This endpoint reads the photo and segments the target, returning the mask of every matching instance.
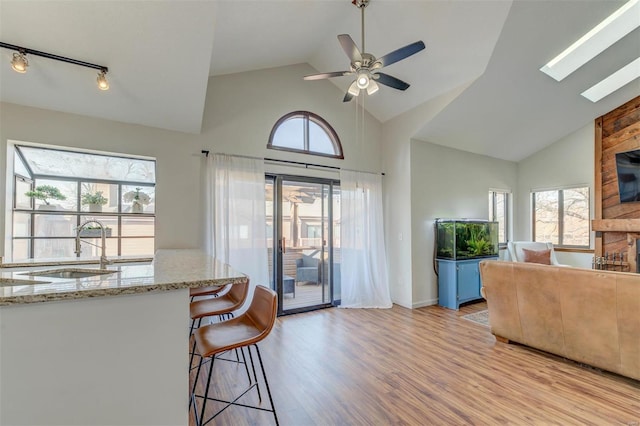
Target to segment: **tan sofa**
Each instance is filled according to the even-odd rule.
[[[487,301],[491,331],[499,341],[513,341],[635,379],[640,381],[640,274],[594,270],[534,264],[485,260],[480,263],[483,295]]]

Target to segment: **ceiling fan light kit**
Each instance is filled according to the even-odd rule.
[[[343,101],[347,102],[359,95],[361,90],[366,90],[368,95],[376,93],[379,89],[378,83],[402,91],[406,90],[410,85],[404,81],[377,71],[382,68],[404,59],[424,49],[425,45],[423,41],[418,41],[391,52],[378,59],[373,55],[365,52],[365,26],[364,11],[371,0],[351,0],[353,4],[361,10],[362,33],[362,50],[359,50],[352,38],[347,34],[338,34],[338,39],[343,49],[350,60],[350,70],[308,75],[303,78],[307,80],[317,80],[356,74],[356,79],[349,87]]]
[[[29,54],[59,61],[98,70],[97,84],[99,89],[104,91],[109,89],[109,84],[105,75],[109,72],[108,67],[79,60],[23,47],[11,44],[0,42],[0,47],[16,51],[13,55],[11,62],[11,66],[14,71],[23,74],[27,72],[27,68],[29,65],[26,55]]]

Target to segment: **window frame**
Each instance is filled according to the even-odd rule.
[[[557,210],[558,214],[557,218],[558,222],[558,242],[553,244],[555,248],[577,249],[590,249],[591,247],[591,197],[591,189],[589,185],[584,184],[582,185],[574,185],[548,189],[544,188],[532,190],[530,194],[531,218],[531,240],[536,242],[536,206],[535,197],[537,193],[548,192],[557,192],[558,200]],[[578,189],[587,189],[587,212],[588,240],[587,245],[576,245],[564,244],[563,240],[564,236],[564,190],[575,190]]]
[[[35,240],[75,240],[75,236],[36,236],[35,227],[37,215],[73,216],[76,224],[76,228],[82,224],[83,217],[87,221],[87,216],[91,216],[98,220],[102,217],[115,217],[117,222],[113,235],[105,237],[110,240],[116,240],[117,256],[137,256],[122,252],[123,241],[138,239],[152,239],[155,249],[156,229],[155,231],[156,217],[155,209],[151,212],[135,213],[123,211],[125,206],[122,199],[124,187],[151,187],[156,188],[156,183],[120,180],[95,179],[84,177],[75,177],[34,173],[20,148],[21,146],[54,151],[61,151],[117,158],[123,158],[135,160],[140,157],[119,154],[97,153],[88,151],[27,144],[12,144],[14,154],[25,166],[30,176],[26,176],[13,170],[13,179],[11,215],[11,235],[6,236],[10,240],[9,253],[12,261],[16,261],[13,249],[14,241],[28,241],[28,259],[38,260],[35,256]],[[31,197],[31,204],[30,208],[17,207],[18,180],[29,183],[32,190],[37,186],[37,180],[51,180],[71,182],[77,185],[76,198],[74,198],[76,210],[38,210],[35,199]],[[82,210],[81,198],[82,194],[81,186],[87,183],[113,185],[117,187],[118,200],[114,207],[118,207],[116,211],[93,212]],[[124,220],[128,218],[143,218],[152,218],[154,225],[153,234],[137,235],[123,235]],[[13,229],[14,218],[15,213],[28,214],[30,223],[29,236],[15,236]],[[153,161],[156,167],[156,159],[144,157],[144,161]],[[81,260],[80,253],[74,256]]]
[[[338,159],[344,159],[343,149],[338,135],[331,125],[324,119],[315,113],[307,111],[294,111],[283,116],[275,123],[271,131],[267,145],[267,148],[277,150],[300,153]],[[299,118],[303,119],[303,143],[304,149],[300,149],[280,146],[273,144],[274,138],[279,127],[285,122],[295,118]],[[309,121],[314,123],[324,130],[333,146],[335,154],[328,154],[310,150],[309,145]]]
[[[497,196],[502,194],[505,198],[504,203],[504,231],[505,241],[498,241],[499,248],[504,250],[507,246],[509,241],[511,241],[511,222],[512,200],[512,194],[510,190],[498,189],[489,189],[490,204],[489,207],[489,221],[499,222],[495,217],[497,202]]]

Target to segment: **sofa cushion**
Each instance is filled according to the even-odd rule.
[[[541,264],[550,265],[551,263],[551,249],[537,251],[537,250],[522,249],[524,254],[524,262],[531,263],[537,263]]]

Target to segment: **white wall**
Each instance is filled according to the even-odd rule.
[[[409,308],[413,306],[412,248],[411,191],[411,138],[428,122],[440,112],[454,99],[468,87],[470,82],[459,87],[384,123],[383,128],[383,167],[386,174],[383,180],[384,199],[385,233],[390,286],[392,301],[397,304]]]
[[[202,148],[217,152],[231,153],[263,157],[278,158],[336,166],[355,170],[381,172],[381,124],[369,114],[365,114],[365,140],[356,140],[356,102],[342,103],[343,94],[330,81],[303,81],[304,75],[316,72],[314,68],[304,64],[221,76],[210,79],[201,139]],[[344,151],[344,161],[266,149],[270,132],[276,121],[284,115],[295,110],[305,110],[318,114],[330,123],[340,138]]]
[[[515,240],[532,240],[531,206],[530,195],[532,190],[546,189],[587,184],[590,189],[590,200],[591,220],[594,216],[594,166],[595,162],[594,153],[594,121],[590,123],[518,163],[518,188],[515,203]],[[590,268],[592,254],[564,253],[557,253],[558,261],[570,265]],[[591,232],[591,248],[595,242],[594,233]]]
[[[518,180],[516,163],[461,151],[421,141],[413,140],[411,144],[411,199],[412,243],[413,308],[437,303],[438,296],[437,279],[433,269],[434,239],[434,223],[436,218],[465,218],[488,219],[488,193],[490,189],[515,190]]]
[[[216,152],[295,160],[369,171],[381,171],[380,140],[380,123],[369,115],[365,115],[367,138],[364,145],[355,141],[355,103],[345,104],[341,102],[343,94],[329,81],[308,82],[301,79],[305,75],[316,71],[306,64],[214,77],[209,80],[202,134],[188,134],[3,103],[0,108],[0,187],[5,188],[7,139],[118,153],[149,156],[157,158],[156,248],[189,248],[201,246],[201,218],[199,209],[201,149]],[[290,153],[266,149],[270,131],[278,118],[293,110],[306,110],[319,114],[332,125],[340,137],[345,155],[345,161]],[[4,202],[0,212],[0,237],[4,240],[4,227],[6,212],[11,206]],[[4,255],[4,248],[0,246],[0,255]],[[298,173],[305,174],[304,169],[297,169]]]

